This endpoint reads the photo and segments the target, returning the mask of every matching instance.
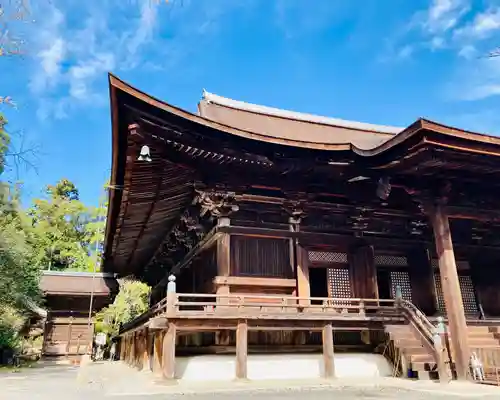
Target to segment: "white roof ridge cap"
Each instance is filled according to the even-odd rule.
[[[231,99],[211,93],[203,89],[203,95],[202,99],[208,103],[212,103],[236,109],[244,110],[255,113],[302,121],[334,126],[343,127],[360,130],[377,132],[391,134],[397,134],[406,128],[373,124],[328,117],[305,113],[297,112],[271,107],[253,104]]]

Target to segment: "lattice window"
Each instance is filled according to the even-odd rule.
[[[327,268],[327,274],[328,282],[330,289],[330,297],[335,298],[352,298],[349,270],[348,268]]]
[[[464,312],[469,315],[477,315],[479,311],[478,310],[474,286],[470,275],[459,275],[459,282],[464,308]],[[435,281],[437,300],[437,307],[440,312],[444,314],[446,310],[440,275],[439,273],[435,273]]]
[[[437,309],[440,313],[445,314],[446,312],[444,297],[442,289],[441,281],[439,273],[435,273],[434,277],[437,301]]]
[[[374,260],[376,266],[406,266],[408,265],[407,258],[403,256],[383,255],[376,255]]]
[[[408,271],[390,271],[391,291],[393,299],[396,297],[396,286],[400,286],[403,299],[412,302],[412,295],[410,279]]]
[[[466,260],[456,260],[457,271],[458,270],[466,270],[470,269],[470,265],[468,261]],[[432,259],[431,263],[434,268],[439,268],[439,263],[437,259]]]
[[[348,263],[347,254],[345,253],[331,252],[313,251],[309,251],[309,260],[312,262],[331,263],[335,263],[344,264]]]
[[[466,314],[478,314],[478,309],[474,287],[472,280],[470,275],[460,275],[459,280],[462,297],[464,305],[464,310]]]

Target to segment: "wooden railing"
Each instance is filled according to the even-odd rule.
[[[401,300],[397,303],[403,311],[404,316],[408,321],[411,328],[414,333],[420,340],[425,349],[433,355],[438,368],[439,378],[441,382],[448,382],[451,378],[451,374],[449,368],[446,363],[447,358],[445,353],[446,351],[445,343],[443,342],[444,337],[437,334],[435,326],[430,321],[413,303],[405,300]]]
[[[285,296],[261,295],[212,294],[190,293],[168,293],[166,297],[134,320],[122,326],[120,334],[142,325],[150,319],[160,315],[170,318],[183,318],[187,317],[214,318],[302,319],[316,319],[321,316],[330,319],[342,319],[349,318],[370,319],[376,317],[383,317],[384,313],[389,318],[397,313],[396,302],[391,299],[329,298],[320,298]]]
[[[495,385],[500,386],[500,349],[496,348],[471,348],[471,354],[475,353],[477,357],[481,362],[482,366],[482,372],[484,376],[479,376],[472,371],[472,377],[475,382],[480,383],[492,384]]]

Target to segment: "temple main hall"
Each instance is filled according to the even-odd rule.
[[[403,127],[375,125],[288,111],[242,102],[204,92],[196,113],[188,112],[148,95],[111,75],[109,79],[112,126],[112,166],[103,271],[138,278],[152,286],[150,310],[122,327],[120,334],[120,359],[140,369],[146,368],[167,379],[180,379],[182,358],[196,354],[229,355],[234,361],[232,378],[251,379],[258,374],[251,361],[253,355],[306,353],[319,356],[317,375],[329,379],[343,375],[343,359],[350,354],[378,354],[388,359],[398,376],[428,377],[443,381],[471,379],[470,356],[480,357],[487,379],[498,381],[500,343],[496,335],[500,324],[500,217],[498,192],[500,184],[500,138],[468,131],[420,118]]]

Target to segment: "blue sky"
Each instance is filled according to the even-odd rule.
[[[180,107],[194,111],[203,89],[227,97],[265,105],[334,117],[387,125],[406,126],[421,116],[471,130],[500,134],[500,60],[480,57],[500,45],[500,0],[188,0],[153,1],[145,0],[36,0],[29,22],[18,27],[26,40],[26,57],[0,60],[0,95],[11,95],[18,105],[17,110],[4,107],[11,131],[23,131],[26,145],[36,146],[38,156],[33,161],[37,168],[16,172],[25,184],[26,198],[40,195],[44,185],[65,177],[77,183],[84,201],[95,204],[110,172],[111,142],[107,73],[112,72],[140,89]]]

